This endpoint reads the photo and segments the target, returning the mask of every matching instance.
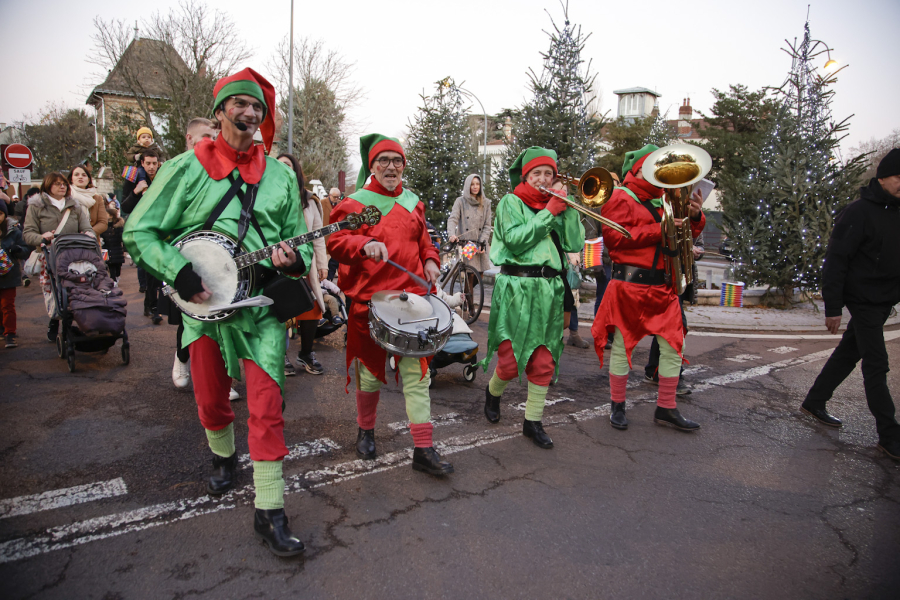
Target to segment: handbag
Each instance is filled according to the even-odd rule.
[[[271,278],[263,287],[263,294],[273,300],[272,310],[279,321],[283,323],[312,309],[315,302],[312,290],[305,278],[294,279],[279,273]]]
[[[574,291],[580,288],[581,282],[581,278],[577,270],[571,267],[569,267],[566,274],[567,280],[569,284],[570,289]]]

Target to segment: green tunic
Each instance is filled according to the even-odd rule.
[[[497,274],[492,296],[487,354],[480,364],[486,370],[497,348],[505,340],[511,341],[519,372],[523,372],[533,351],[542,345],[547,347],[557,365],[563,349],[563,302],[564,288],[561,278],[522,277]],[[569,208],[556,218],[547,210],[534,211],[512,193],[500,199],[496,212],[490,258],[494,265],[545,266],[561,271],[565,265],[550,235],[555,230],[564,252],[582,251],[585,238],[584,228],[576,211]]]
[[[230,188],[231,183],[228,178],[216,182],[209,176],[191,150],[163,164],[153,182],[125,224],[123,241],[134,261],[157,279],[172,283],[179,272],[188,262],[170,243],[202,227],[210,213]],[[285,326],[277,320],[270,306],[239,309],[232,317],[222,321],[206,322],[184,316],[184,334],[181,342],[186,346],[204,335],[216,341],[221,348],[229,376],[240,379],[239,358],[252,360],[283,388],[284,380]],[[267,157],[254,208],[254,214],[269,245],[307,232],[299,207],[299,190],[295,174],[272,157]],[[237,227],[240,216],[240,202],[235,196],[212,228],[237,238]],[[252,252],[265,246],[254,227],[250,227],[243,241],[244,248]],[[312,264],[312,247],[308,243],[298,250],[307,267]],[[266,259],[261,265],[273,270],[272,260]],[[251,295],[258,295],[262,290],[252,290]]]

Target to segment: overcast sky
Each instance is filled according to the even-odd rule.
[[[321,38],[356,66],[356,76],[367,97],[353,118],[369,130],[395,136],[405,131],[420,102],[419,93],[433,91],[434,82],[448,75],[478,96],[489,114],[520,105],[527,94],[527,70],[541,68],[540,52],[549,48],[550,15],[562,28],[563,14],[559,0],[370,1],[342,0],[307,2],[295,0],[295,37]],[[808,0],[704,1],[644,0],[640,2],[569,0],[569,18],[590,35],[584,57],[591,60],[604,107],[615,117],[615,90],[642,85],[660,92],[660,108],[674,119],[683,98],[689,96],[695,109],[707,111],[712,103],[711,89],[741,83],[752,89],[783,83],[792,61],[782,50],[785,39],[802,38]],[[0,122],[8,123],[36,113],[49,102],[82,107],[90,88],[103,80],[86,60],[92,49],[93,18],[136,20],[153,10],[167,12],[178,0],[139,3],[110,0],[76,3],[69,0],[0,0],[4,37],[3,52],[6,80],[0,108]],[[900,125],[900,78],[898,74],[900,3],[896,0],[812,0],[810,12],[811,34],[833,48],[832,58],[850,66],[840,74],[832,109],[836,119],[853,115],[845,150],[873,137],[883,137]],[[290,0],[220,0],[211,4],[230,15],[241,27],[255,56],[246,64],[265,74],[276,44],[290,32]]]

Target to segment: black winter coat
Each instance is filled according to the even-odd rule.
[[[124,223],[116,227],[114,220],[110,220],[108,229],[102,235],[104,247],[108,252],[108,257],[107,262],[111,265],[119,265],[124,264],[124,247],[122,237],[124,227]]]
[[[860,188],[860,198],[848,205],[837,215],[825,258],[822,288],[826,317],[840,316],[844,306],[859,304],[892,305],[900,302],[900,200],[884,192],[877,179],[873,178],[867,187]]]
[[[22,231],[16,227],[9,226],[5,235],[0,238],[0,246],[9,256],[12,260],[13,266],[9,272],[4,275],[0,275],[0,289],[6,289],[22,286],[22,280],[19,260],[24,260],[28,258],[31,253],[31,247],[27,246],[24,241]]]

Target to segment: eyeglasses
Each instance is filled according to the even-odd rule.
[[[398,168],[403,166],[405,162],[403,157],[395,157],[391,158],[385,157],[380,157],[373,161],[383,168],[387,168],[392,163],[394,167]]]
[[[240,98],[232,97],[233,105],[238,111],[244,111],[248,106],[252,107],[253,111],[259,114],[263,114],[265,109],[263,105],[259,102],[249,102],[245,100]]]

